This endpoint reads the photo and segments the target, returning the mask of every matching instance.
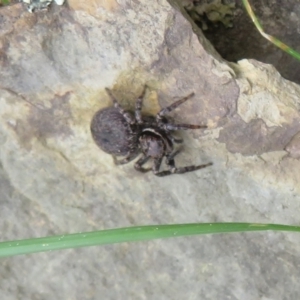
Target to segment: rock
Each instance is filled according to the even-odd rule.
[[[285,146],[285,150],[289,153],[291,157],[299,159],[300,157],[300,132],[298,132],[290,141],[286,147]]]
[[[20,4],[0,9],[1,26],[0,31],[0,159],[1,211],[0,226],[3,240],[10,240],[138,225],[203,222],[253,222],[299,224],[300,180],[298,156],[288,155],[288,145],[299,130],[299,86],[283,79],[273,67],[252,60],[229,64],[220,57],[197,29],[193,33],[189,20],[165,1],[71,1],[63,7],[53,6],[48,10],[30,14]],[[0,283],[2,299],[44,299],[67,298],[78,299],[186,299],[245,298],[296,299],[299,294],[296,280],[299,276],[299,237],[295,234],[271,233],[240,234],[192,237],[79,249],[8,258],[2,261],[0,273],[4,279]],[[194,124],[205,123],[210,127],[205,131],[180,132],[185,141],[184,151],[176,157],[178,166],[213,162],[214,166],[192,173],[159,178],[150,173],[142,174],[134,170],[133,163],[116,167],[111,156],[101,151],[94,143],[90,133],[90,123],[95,112],[112,104],[104,88],[111,88],[122,105],[131,110],[145,83],[150,87],[146,95],[144,112],[153,114],[179,97],[195,92],[195,97],[171,114],[176,121]]]

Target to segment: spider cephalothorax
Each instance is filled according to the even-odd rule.
[[[106,89],[115,106],[100,110],[94,115],[91,125],[91,132],[94,140],[99,147],[105,152],[113,155],[116,164],[124,164],[129,162],[135,158],[140,152],[144,155],[135,163],[135,169],[142,172],[147,172],[151,169],[142,167],[151,157],[155,162],[152,168],[153,173],[158,176],[164,176],[172,174],[179,174],[194,171],[212,165],[212,163],[195,166],[195,165],[178,168],[175,165],[174,157],[180,152],[174,149],[174,143],[182,143],[183,141],[172,136],[171,132],[176,130],[197,129],[208,127],[204,125],[178,124],[172,123],[168,121],[165,115],[192,97],[194,92],[186,97],[175,102],[169,106],[160,110],[156,116],[143,116],[141,113],[142,103],[146,89],[144,88],[142,95],[137,99],[134,112],[124,110],[119,104],[109,89]],[[164,156],[169,170],[159,171]],[[115,156],[125,156],[118,161]]]

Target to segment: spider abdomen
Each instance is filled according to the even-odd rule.
[[[128,124],[124,116],[114,107],[109,107],[98,111],[94,116],[91,123],[91,130],[92,136],[96,144],[104,151],[109,154],[120,156],[124,156],[130,152],[137,148],[137,140],[133,132],[132,125]]]

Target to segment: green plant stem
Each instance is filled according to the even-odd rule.
[[[223,233],[254,231],[264,231],[268,230],[279,231],[287,231],[300,232],[300,227],[296,226],[281,225],[275,224],[262,224],[240,223],[198,223],[194,224],[179,224],[171,225],[143,226],[114,229],[82,233],[61,235],[41,238],[35,238],[16,241],[0,242],[0,257],[3,257],[40,252],[72,248],[110,244],[125,242],[130,242],[184,236],[204,234]]]
[[[295,58],[299,60],[300,60],[300,53],[296,51],[287,45],[282,42],[278,39],[264,32],[263,27],[262,27],[252,9],[248,0],[242,0],[244,6],[247,12],[251,18],[256,27],[263,37],[264,37],[275,45],[279,48],[286,52]]]

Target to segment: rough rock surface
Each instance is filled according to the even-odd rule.
[[[283,79],[273,67],[254,61],[243,60],[237,64],[226,64],[199,32],[193,33],[191,23],[164,0],[148,1],[109,0],[82,1],[68,0],[68,6],[51,8],[49,12],[28,13],[21,4],[3,8],[0,12],[0,179],[1,200],[0,221],[1,241],[135,225],[204,222],[253,222],[299,224],[300,194],[299,125],[300,115],[299,86]],[[2,259],[0,266],[0,280],[1,299],[254,299],[299,299],[298,279],[300,275],[300,237],[296,234],[270,232],[192,237],[61,251]],[[202,131],[184,132],[185,149],[177,158],[178,165],[213,161],[214,166],[193,173],[159,178],[150,173],[140,174],[133,169],[133,164],[115,167],[111,157],[98,149],[90,135],[90,121],[97,110],[111,104],[104,87],[110,87],[124,106],[131,108],[146,82],[150,87],[145,100],[145,112],[154,113],[162,107],[194,91],[196,96],[173,113],[174,119],[190,123],[208,123],[209,129]]]

